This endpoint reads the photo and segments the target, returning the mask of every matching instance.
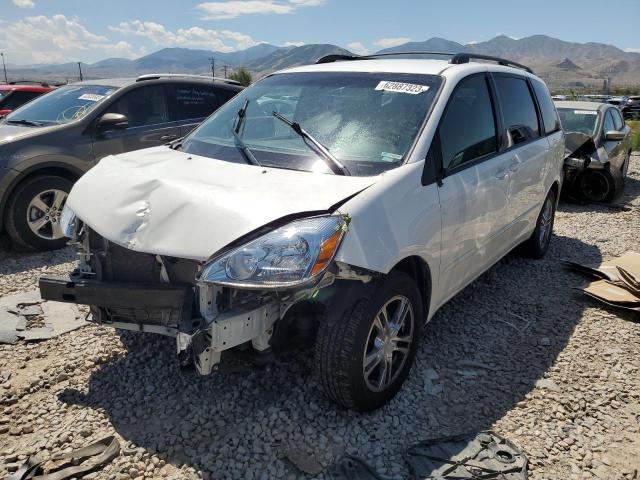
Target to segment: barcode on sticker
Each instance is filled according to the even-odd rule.
[[[385,91],[405,93],[412,94],[419,94],[425,92],[430,88],[427,86],[421,85],[408,83],[389,81],[382,81],[376,86],[375,90],[380,91]]]
[[[574,114],[579,115],[597,115],[597,111],[581,110],[574,110]]]
[[[80,100],[84,100],[96,102],[104,98],[104,95],[86,93],[77,98]]]

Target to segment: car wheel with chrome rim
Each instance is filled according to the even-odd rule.
[[[379,408],[390,400],[400,389],[412,366],[423,320],[423,306],[421,296],[413,279],[404,272],[393,271],[382,280],[373,281],[365,295],[356,301],[340,316],[331,319],[330,311],[325,322],[321,323],[316,344],[316,366],[322,388],[330,399],[346,407],[367,411]]]

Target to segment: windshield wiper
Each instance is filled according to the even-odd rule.
[[[10,119],[6,121],[6,123],[24,125],[30,126],[39,127],[43,126],[45,124],[38,122],[24,119],[12,120]]]
[[[310,142],[316,150],[325,161],[333,173],[340,175],[351,175],[348,169],[332,154],[329,151],[323,144],[316,139],[296,122],[292,122],[278,112],[272,111],[273,116],[277,118],[289,126],[295,132],[304,139]]]
[[[240,130],[244,122],[246,115],[246,110],[250,99],[246,99],[242,107],[238,112],[235,124],[232,129],[232,132],[235,138],[239,145],[239,149],[242,153],[247,163],[257,166],[262,166],[255,157],[249,148],[239,135]]]

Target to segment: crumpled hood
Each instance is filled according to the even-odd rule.
[[[105,158],[77,182],[70,193],[67,204],[88,226],[107,239],[132,250],[191,259],[204,260],[239,237],[282,217],[302,212],[326,210],[342,200],[364,189],[376,181],[376,177],[347,177],[252,166],[221,161],[176,151],[163,146]]]

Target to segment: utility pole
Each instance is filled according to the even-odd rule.
[[[1,58],[2,56],[2,61],[4,73],[5,84],[8,84],[8,80],[7,75],[5,62],[4,58],[4,54],[2,53],[0,53]]]
[[[224,77],[226,80],[227,76],[227,66],[225,63],[224,68]]]
[[[211,57],[209,59],[211,63],[212,74],[212,78],[215,78],[215,58]]]
[[[79,70],[79,75],[80,81],[83,81],[83,76],[81,66],[81,62],[77,62]]]

